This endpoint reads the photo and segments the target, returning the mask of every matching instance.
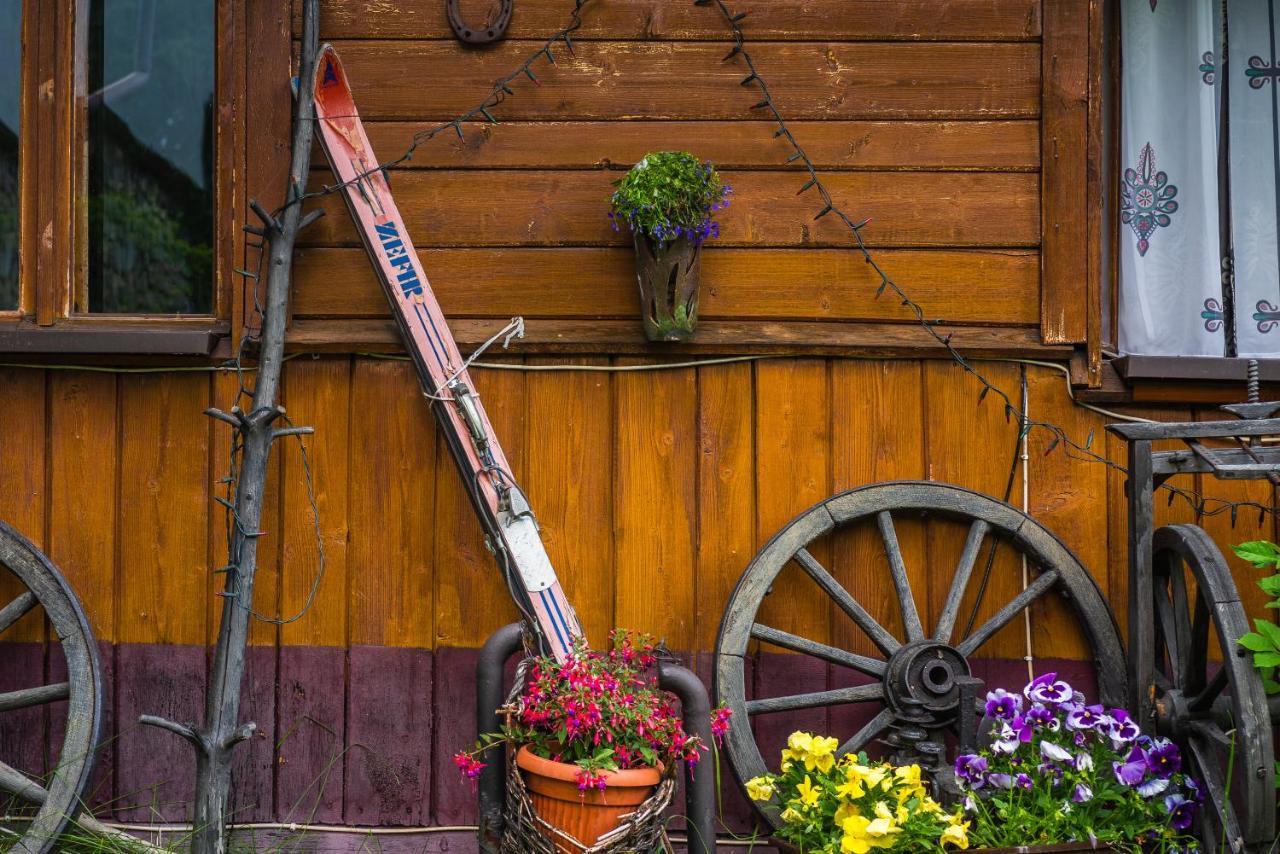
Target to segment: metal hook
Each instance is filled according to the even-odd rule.
[[[459,0],[445,0],[446,11],[449,24],[455,36],[464,43],[477,45],[491,43],[504,38],[509,25],[513,9],[513,0],[499,0],[499,13],[494,23],[482,28],[475,28],[464,21],[459,6]]]

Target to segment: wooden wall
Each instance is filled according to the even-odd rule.
[[[476,382],[543,526],[549,551],[593,640],[615,625],[654,632],[705,670],[720,617],[735,581],[758,546],[799,510],[841,489],[898,478],[930,478],[1002,495],[1008,477],[1015,432],[992,401],[978,406],[976,384],[940,361],[783,359],[643,372],[477,371]],[[289,362],[282,396],[293,419],[318,430],[307,444],[327,561],[313,604],[296,623],[254,625],[247,713],[264,728],[245,754],[238,795],[246,817],[361,824],[453,824],[470,820],[471,791],[458,781],[447,758],[472,738],[472,667],[486,634],[516,617],[406,363],[365,357],[299,357]],[[208,405],[228,406],[233,388],[228,375],[204,373],[111,373],[8,368],[1,372],[0,516],[43,546],[78,591],[102,644],[110,682],[108,744],[97,799],[133,821],[184,816],[188,747],[133,723],[143,711],[189,720],[199,715],[208,649],[216,629],[215,569],[222,564],[224,520],[211,500],[225,466],[227,432],[199,413]],[[1072,461],[1035,435],[1028,459],[1029,511],[1073,547],[1123,618],[1126,583],[1122,480],[1101,464]],[[299,448],[285,444],[274,465],[256,609],[288,617],[300,611],[317,576],[317,553]],[[769,624],[858,650],[867,643],[800,578],[783,578],[766,607]],[[1123,448],[1103,434],[1103,417],[1072,406],[1059,371],[1029,367],[1030,411],[1121,459]],[[879,558],[865,532],[824,545],[819,556],[892,627],[896,623]],[[926,616],[946,593],[932,567],[952,567],[960,542],[940,528],[917,530],[908,524],[901,533]],[[1032,614],[1032,651],[1042,668],[1083,654],[1072,619],[1053,604]],[[841,675],[765,655],[757,664],[757,690],[833,684]],[[43,626],[32,622],[8,651],[0,682],[22,684],[44,661]],[[1233,531],[1225,515],[1206,522],[1221,545],[1272,534],[1246,512]],[[1019,584],[1016,563],[998,562],[986,610],[1001,605]],[[1020,624],[1000,635],[985,654],[1019,660],[1025,651]],[[1006,389],[1018,390],[1019,366],[985,362],[983,368]],[[805,725],[838,729],[846,724],[839,711],[807,713]],[[1221,493],[1269,500],[1269,487],[1205,485]],[[32,743],[8,718],[0,728],[0,748]],[[1238,577],[1254,608],[1261,605],[1246,570]],[[1189,518],[1185,508],[1160,504],[1162,518]],[[636,360],[580,359],[577,363],[619,366]],[[511,366],[543,367],[553,360],[529,357]]]

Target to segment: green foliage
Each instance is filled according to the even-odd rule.
[[[637,233],[644,234],[661,245],[681,237],[700,243],[719,234],[719,225],[713,219],[715,212],[727,206],[731,187],[722,183],[718,172],[710,162],[702,162],[688,152],[655,152],[645,156],[621,179],[614,184],[616,189],[611,198],[612,209],[609,215],[616,231],[622,221]]]
[[[1280,694],[1280,682],[1275,677],[1275,668],[1280,666],[1280,627],[1268,619],[1254,619],[1255,631],[1246,634],[1239,639],[1240,646],[1252,653],[1254,667],[1259,670],[1267,694]],[[1233,551],[1237,556],[1259,569],[1280,569],[1280,547],[1268,541],[1250,541],[1233,546]],[[1272,609],[1280,608],[1280,571],[1257,580],[1257,586],[1272,599],[1264,607]]]

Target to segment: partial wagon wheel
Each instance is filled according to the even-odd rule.
[[[1093,578],[1064,544],[1024,513],[989,496],[951,485],[928,482],[897,482],[873,485],[841,493],[803,512],[776,534],[753,559],[736,586],[724,614],[716,647],[715,694],[733,710],[735,722],[780,711],[853,703],[873,704],[876,714],[855,733],[841,733],[840,754],[860,751],[896,723],[910,724],[934,732],[953,726],[958,718],[959,694],[955,679],[971,675],[967,659],[1034,602],[1052,591],[1067,598],[1093,651],[1101,702],[1120,706],[1126,697],[1122,648],[1115,622]],[[758,619],[764,599],[782,570],[793,562],[877,647],[877,656],[860,655],[768,626]],[[879,532],[890,570],[882,588],[896,601],[906,637],[895,637],[811,554],[810,546],[833,531],[864,524]],[[898,539],[895,519],[947,519],[968,525],[968,534],[953,568],[936,567],[931,570],[948,591],[937,625],[926,635]],[[873,678],[868,685],[783,697],[747,697],[744,663],[753,640],[836,664]],[[960,613],[986,541],[993,536],[1027,558],[1029,573],[1027,586],[969,631],[954,641]],[[750,725],[734,725],[727,736],[727,752],[737,778],[743,782],[768,770]],[[761,813],[776,828],[778,816],[766,806]]]
[[[41,780],[35,780],[0,759],[0,791],[32,805],[34,812],[22,835],[9,851],[25,854],[41,854],[55,849],[59,835],[78,811],[93,768],[101,718],[101,675],[94,637],[78,601],[57,569],[32,543],[0,521],[0,576],[6,571],[16,578],[24,591],[6,603],[0,602],[0,638],[24,616],[40,608],[58,640],[68,676],[67,681],[54,684],[39,684],[43,673],[30,674],[31,687],[0,694],[0,726],[6,712],[66,701],[65,733],[52,770]]]
[[[1267,696],[1247,652],[1237,645],[1240,637],[1251,630],[1225,558],[1203,529],[1193,525],[1172,525],[1157,530],[1153,539],[1153,573],[1155,646],[1149,668],[1154,720],[1155,730],[1180,744],[1185,770],[1200,782],[1205,801],[1200,824],[1206,850],[1239,852],[1270,847],[1275,835],[1275,783],[1272,732]],[[1211,632],[1223,653],[1221,664],[1209,660]]]

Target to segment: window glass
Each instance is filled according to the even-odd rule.
[[[213,121],[215,20],[212,0],[90,0],[88,30],[88,305],[79,307],[92,312],[150,314],[210,314],[213,306]]]
[[[12,311],[18,307],[19,294],[18,277],[18,173],[21,63],[21,0],[0,0],[0,311]]]

